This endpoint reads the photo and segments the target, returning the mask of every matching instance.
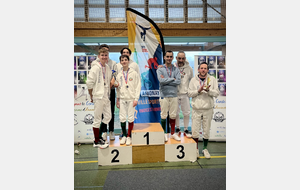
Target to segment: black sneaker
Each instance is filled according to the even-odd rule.
[[[99,141],[97,143],[94,141],[93,147],[96,148],[104,149],[108,147],[109,145],[105,143],[105,141],[101,139],[99,139]]]
[[[176,133],[178,134],[179,138],[181,134],[180,129],[181,128],[176,128]]]
[[[93,146],[95,148],[100,148],[100,144],[101,145],[99,140],[97,143],[94,141]]]
[[[107,148],[109,146],[108,142],[100,138],[99,140],[100,144],[100,148],[103,149]]]

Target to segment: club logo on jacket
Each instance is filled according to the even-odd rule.
[[[134,79],[130,77],[129,80],[130,81],[132,81]]]
[[[220,112],[216,112],[214,115],[213,120],[215,120],[217,122],[222,122],[227,118],[224,118],[224,114]]]

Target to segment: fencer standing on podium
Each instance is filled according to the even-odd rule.
[[[160,96],[159,103],[160,101],[161,111],[161,124],[165,132],[165,141],[168,141],[168,139],[166,127],[166,119],[168,115],[168,111],[170,117],[169,121],[171,125],[171,138],[175,139],[175,140],[179,141],[181,140],[175,132],[175,122],[178,105],[177,88],[178,85],[180,85],[181,79],[180,73],[178,68],[173,65],[172,64],[173,56],[173,52],[169,50],[169,51],[166,52],[164,57],[165,63],[162,67],[158,67],[157,71],[157,75],[159,82]]]
[[[177,62],[176,61],[175,66],[179,69],[181,76],[181,82],[179,86],[178,87],[178,108],[176,116],[176,133],[180,136],[179,134],[180,130],[180,119],[179,114],[181,109],[183,114],[184,132],[184,136],[191,138],[192,136],[190,132],[188,131],[188,127],[190,115],[190,99],[188,96],[188,87],[190,82],[193,77],[193,70],[186,59],[185,52],[181,50],[177,54],[176,58]]]
[[[106,64],[108,59],[108,51],[105,49],[100,49],[98,57],[100,62],[92,62],[92,67],[88,75],[87,81],[86,83],[91,100],[92,103],[94,103],[94,119],[93,126],[94,138],[95,138],[94,142],[93,147],[98,148],[106,148],[109,146],[105,142],[101,135],[103,127],[107,128],[107,125],[111,119],[111,109],[109,97],[110,97],[110,89],[112,85],[111,82],[111,72],[110,67]],[[104,117],[102,121],[102,113]],[[100,123],[102,124],[100,128]]]
[[[125,55],[121,55],[119,59],[120,59],[120,63],[122,64],[123,68],[119,74],[117,75],[115,84],[114,84],[117,89],[117,107],[120,109],[119,114],[123,136],[120,142],[120,144],[125,144],[128,146],[130,145],[132,140],[131,137],[131,133],[133,129],[134,125],[134,119],[135,107],[137,106],[140,94],[141,88],[141,83],[140,78],[137,72],[129,67],[129,56]],[[127,115],[128,117],[128,133],[126,136],[126,125]]]
[[[108,125],[109,125],[109,134],[107,134],[107,127],[102,129],[104,130],[100,132],[103,132],[102,136],[105,141],[107,140],[107,136],[109,135],[110,140],[114,140],[115,139],[114,128],[114,120],[115,102],[115,90],[114,86],[112,86],[110,94],[111,108],[111,115],[112,117]],[[108,53],[108,59],[107,64],[110,68],[112,72],[112,85],[115,81],[115,80],[117,68],[116,62],[110,59]],[[109,53],[109,47],[107,44],[103,44],[99,46],[99,50],[103,48],[107,50]],[[99,61],[99,57],[97,60]],[[113,72],[114,71],[116,72]]]
[[[218,97],[220,93],[218,87],[217,81],[214,77],[209,75],[208,72],[209,68],[207,62],[202,62],[198,67],[198,74],[195,75],[190,82],[188,92],[188,96],[192,98],[192,137],[197,144],[197,157],[199,157],[198,140],[200,136],[199,132],[201,127],[201,121],[202,119],[203,137],[203,148],[202,152],[206,158],[210,158],[210,155],[207,149],[208,142],[210,135],[211,121],[213,117],[214,98]]]

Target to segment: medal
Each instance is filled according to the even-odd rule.
[[[185,72],[184,73],[184,68],[180,68],[179,65],[178,66],[176,62],[176,66],[179,70],[181,74],[181,78],[184,78]]]
[[[102,66],[101,62],[99,63],[102,69],[103,79],[104,80],[104,85],[106,85],[106,83],[105,83],[105,73],[106,73],[106,67],[104,66],[104,69],[103,69],[103,66]],[[105,70],[104,69],[105,69]],[[104,71],[104,72],[103,72]]]
[[[123,72],[124,79],[126,84],[126,88],[130,88],[129,87],[127,83],[128,79],[128,73],[130,68],[128,68],[127,73],[125,78],[124,71]]]

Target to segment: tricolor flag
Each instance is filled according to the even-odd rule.
[[[156,72],[157,66],[163,64],[163,58],[164,46],[163,37],[159,29],[155,23],[151,19],[137,11],[130,8],[126,8],[127,17],[128,33],[128,37],[129,49],[133,52],[131,55],[131,59],[136,62],[139,66],[141,75],[141,93],[138,105],[136,106],[135,123],[149,123],[160,122],[160,115],[159,92],[159,83]]]

